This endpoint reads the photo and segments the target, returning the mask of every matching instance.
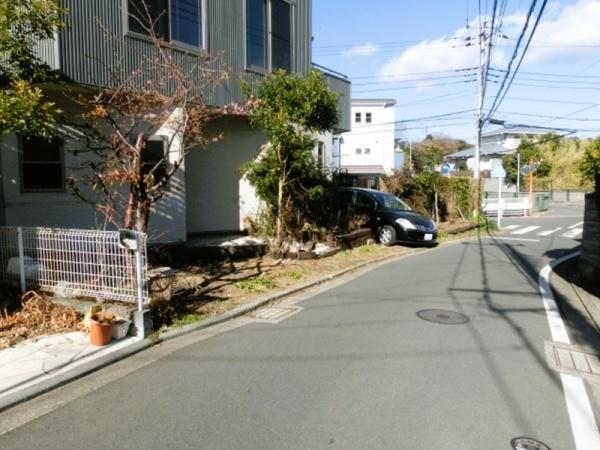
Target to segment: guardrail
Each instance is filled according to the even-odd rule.
[[[149,301],[147,282],[147,264],[146,235],[142,233],[127,232],[131,250],[127,247],[128,243],[119,231],[105,231],[27,227],[0,227],[0,283],[20,286],[22,291],[33,289],[48,292],[67,297],[88,297],[127,302],[137,302],[140,306]]]
[[[482,209],[488,217],[497,217],[499,208],[500,207],[502,216],[525,216],[529,215],[530,207],[528,198],[502,198],[499,206],[498,199],[489,198],[484,200]]]

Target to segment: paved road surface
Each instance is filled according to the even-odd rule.
[[[241,449],[485,449],[509,449],[513,437],[526,436],[538,439],[554,450],[575,448],[559,376],[546,367],[543,345],[551,338],[537,283],[538,272],[548,261],[578,246],[582,209],[566,208],[548,216],[504,220],[511,227],[496,240],[485,236],[390,263],[300,302],[302,311],[276,324],[243,319],[238,327],[172,353],[92,391],[0,437],[0,448],[103,448],[126,449],[172,448]],[[435,308],[459,312],[470,318],[467,323],[455,325],[436,324],[417,318],[417,311]]]

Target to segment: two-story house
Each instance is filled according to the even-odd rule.
[[[339,166],[342,171],[354,176],[356,185],[371,188],[378,187],[380,176],[391,174],[395,167],[395,109],[396,101],[392,99],[353,99],[351,106],[351,131],[342,134],[340,141],[340,161]]]
[[[556,129],[540,127],[518,125],[520,126],[505,127],[489,131],[482,134],[482,141],[480,151],[480,170],[483,172],[491,171],[497,165],[501,163],[503,156],[514,154],[524,138],[533,141],[546,134],[556,132]],[[461,160],[466,162],[466,168],[473,172],[475,148],[472,147],[468,149],[459,151],[446,156],[446,158],[453,168],[453,170],[457,170]]]
[[[229,72],[228,81],[210,93],[209,103],[216,106],[246,101],[239,78],[254,85],[276,68],[305,75],[312,69],[311,56],[311,0],[145,0],[151,12],[158,11],[155,28],[175,51],[180,65],[193,67],[205,53],[217,54]],[[165,197],[156,204],[150,220],[149,237],[155,242],[185,241],[189,234],[242,230],[245,217],[256,213],[259,203],[253,189],[241,174],[240,166],[257,157],[266,139],[264,133],[250,126],[247,117],[231,115],[217,120],[210,126],[224,138],[205,149],[191,152],[178,173],[177,182]],[[115,60],[126,74],[138,67],[140,57],[152,54],[152,44],[136,17],[140,0],[62,0],[61,4],[67,9],[66,28],[57,32],[54,40],[39,43],[38,53],[60,76],[61,81],[46,88],[48,95],[68,111],[71,106],[62,94],[64,83],[89,87],[110,85]],[[63,130],[63,137],[49,141],[33,137],[10,136],[2,142],[0,154],[0,224],[10,225],[91,228],[104,226],[102,215],[72,196],[65,187],[65,181],[78,156],[69,151],[72,142],[78,139],[78,134]],[[334,133],[349,130],[350,82],[343,77],[322,70],[329,86],[341,94],[342,119]],[[333,134],[320,136],[322,159],[332,161]],[[107,38],[107,33],[119,37],[120,41]]]

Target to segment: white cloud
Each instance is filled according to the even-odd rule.
[[[361,45],[356,46],[344,51],[342,54],[343,57],[351,58],[352,57],[365,57],[370,56],[376,54],[379,50],[379,48],[376,44],[366,43]]]
[[[551,2],[538,27],[525,59],[526,64],[558,59],[575,58],[599,53],[600,49],[592,45],[600,45],[600,0],[580,0],[576,3],[560,9],[555,2]],[[406,74],[421,72],[446,71],[478,66],[479,62],[478,43],[475,37],[471,38],[472,46],[465,46],[465,35],[476,36],[478,18],[472,21],[469,34],[464,26],[459,29],[450,37],[424,41],[406,49],[403,53],[384,64],[379,74],[380,81],[400,81],[411,77]],[[503,33],[509,36],[511,40],[498,39],[493,55],[492,65],[505,66],[525,20],[526,12],[520,11],[503,19]],[[436,82],[418,82],[422,85]]]

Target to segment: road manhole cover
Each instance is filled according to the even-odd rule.
[[[469,321],[469,318],[465,315],[457,312],[445,310],[437,309],[428,309],[417,312],[417,316],[422,319],[428,321],[441,324],[455,325],[459,324],[463,324]]]
[[[518,437],[511,440],[511,445],[513,449],[518,450],[552,450],[548,446],[541,442],[531,438],[522,437]]]

